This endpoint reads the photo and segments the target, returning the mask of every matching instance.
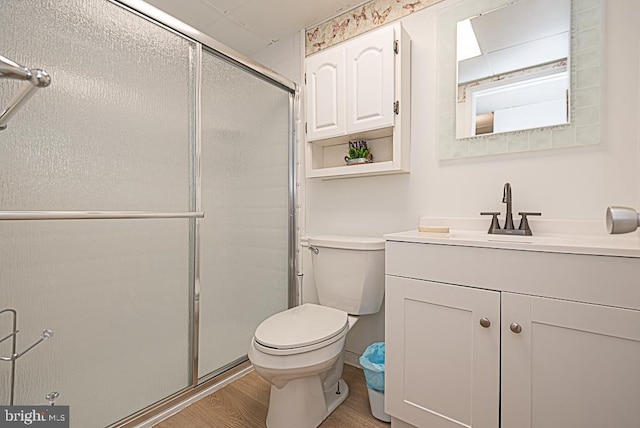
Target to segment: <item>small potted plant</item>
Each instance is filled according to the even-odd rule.
[[[344,158],[347,165],[353,165],[360,164],[369,163],[373,162],[373,156],[370,150],[367,145],[367,142],[363,140],[359,141],[349,141],[349,148],[348,155]]]

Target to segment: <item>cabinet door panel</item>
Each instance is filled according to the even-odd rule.
[[[640,311],[623,309],[507,293],[502,294],[502,428],[560,427],[567,428],[636,427],[640,417]],[[510,325],[514,322],[520,324],[523,330],[518,334],[511,332]]]
[[[306,60],[307,88],[306,94],[307,98],[307,137],[309,141],[337,136],[345,133],[345,108],[344,104],[345,90],[344,49],[340,48],[333,48],[315,55]]]
[[[370,34],[363,38],[357,39],[347,45],[346,84],[348,91],[346,100],[347,106],[347,120],[346,124],[348,133],[365,130],[393,126],[394,122],[393,104],[394,100],[394,53],[393,49],[394,35],[394,27],[388,27]]]
[[[498,424],[500,293],[417,280],[387,276],[386,289],[386,343],[386,409],[389,414],[419,427],[471,427],[496,428]],[[484,316],[492,322],[489,328],[484,328],[478,323]]]

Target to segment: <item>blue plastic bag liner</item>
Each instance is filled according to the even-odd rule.
[[[383,392],[385,387],[384,379],[385,367],[385,342],[378,342],[370,345],[366,348],[363,354],[359,359],[360,364],[363,368],[366,382],[368,388],[375,390],[379,392]]]

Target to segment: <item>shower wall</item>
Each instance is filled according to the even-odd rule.
[[[108,0],[13,0],[2,3],[0,17],[0,54],[30,68],[42,68],[52,76],[52,85],[37,92],[0,133],[0,211],[69,210],[188,212],[202,205],[206,218],[198,220],[203,238],[197,243],[195,220],[183,219],[0,221],[0,309],[11,308],[18,310],[18,351],[27,347],[48,327],[55,335],[17,361],[15,404],[46,404],[45,394],[59,390],[58,404],[70,405],[72,428],[106,426],[192,385],[195,370],[201,376],[244,357],[257,322],[287,305],[287,170],[289,92],[205,52],[208,63],[220,62],[210,72],[224,74],[215,88],[203,93],[203,100],[224,96],[224,108],[198,109],[199,44]],[[200,276],[194,258],[198,244],[201,250],[203,303],[199,320],[194,320],[195,280]],[[0,404],[8,404],[10,363],[0,361]],[[20,83],[0,78],[0,109],[4,107]],[[200,368],[194,366],[194,321],[201,326]],[[196,177],[200,147],[197,119],[200,115],[203,136],[202,189]],[[0,338],[11,332],[10,318],[0,317]],[[10,355],[10,340],[0,344],[0,356]],[[243,225],[255,229],[257,238],[241,231]],[[221,113],[229,124],[218,123]]]

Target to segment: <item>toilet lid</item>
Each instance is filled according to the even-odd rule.
[[[348,314],[341,310],[313,304],[304,304],[276,314],[261,323],[256,330],[254,338],[260,345],[278,349],[292,349],[315,344],[328,339],[342,332],[348,325]]]

